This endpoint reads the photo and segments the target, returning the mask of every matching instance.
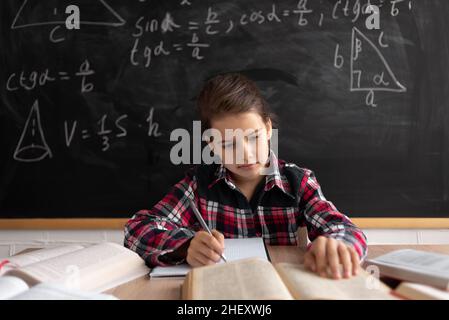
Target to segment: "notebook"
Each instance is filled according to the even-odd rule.
[[[263,238],[256,238],[230,239],[225,239],[225,250],[224,254],[228,262],[249,258],[260,258],[268,261],[268,257],[264,243]],[[184,277],[192,268],[187,263],[174,266],[160,267],[160,266],[153,268],[149,274],[151,278],[162,277]],[[222,260],[216,264],[225,263]]]

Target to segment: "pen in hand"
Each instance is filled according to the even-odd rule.
[[[206,223],[198,210],[195,205],[193,201],[188,197],[187,196],[190,205],[195,215],[200,223],[201,227],[211,235],[214,236]],[[227,260],[224,254],[220,254],[221,259],[225,262],[227,262]]]

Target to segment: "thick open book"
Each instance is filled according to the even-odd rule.
[[[449,290],[449,255],[440,254],[409,249],[404,249],[391,252],[373,259],[364,261],[366,266],[373,265],[379,267],[380,275],[400,280],[419,283],[439,288],[445,290]]]
[[[335,280],[321,277],[307,270],[302,264],[280,263],[273,265],[268,261],[262,259],[254,258],[197,268],[190,271],[186,277],[182,289],[183,299],[192,300],[218,299],[216,300],[231,299],[289,300],[294,299],[302,300],[315,299],[358,299],[362,300],[377,299],[397,299],[390,293],[391,289],[363,270],[359,271],[358,275],[348,279]]]
[[[3,262],[3,276],[14,277],[21,279],[30,287],[43,283],[82,291],[99,293],[144,275],[148,273],[148,268],[140,257],[134,252],[120,245],[113,243],[106,242],[86,247],[80,246],[67,246],[56,248],[39,250],[9,258],[7,262]],[[2,289],[0,285],[0,293]]]
[[[257,257],[266,260],[268,260],[263,238],[259,237],[253,238],[225,239],[225,249],[224,254],[228,262],[248,258],[252,258]],[[151,270],[150,277],[184,277],[192,268],[186,263],[178,265],[163,267],[156,267]],[[218,264],[224,263],[222,260]]]

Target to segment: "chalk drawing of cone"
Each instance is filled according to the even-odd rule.
[[[46,141],[44,133],[41,124],[38,100],[36,100],[33,105],[26,122],[14,154],[14,159],[18,161],[27,162],[36,162],[44,159],[47,157],[52,158],[52,153]]]

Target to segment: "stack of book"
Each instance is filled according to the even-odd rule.
[[[404,249],[391,252],[373,259],[365,260],[365,268],[384,277],[395,279],[401,281],[398,287],[394,290],[394,294],[405,299],[424,300],[449,300],[449,255],[440,254],[410,249]]]

